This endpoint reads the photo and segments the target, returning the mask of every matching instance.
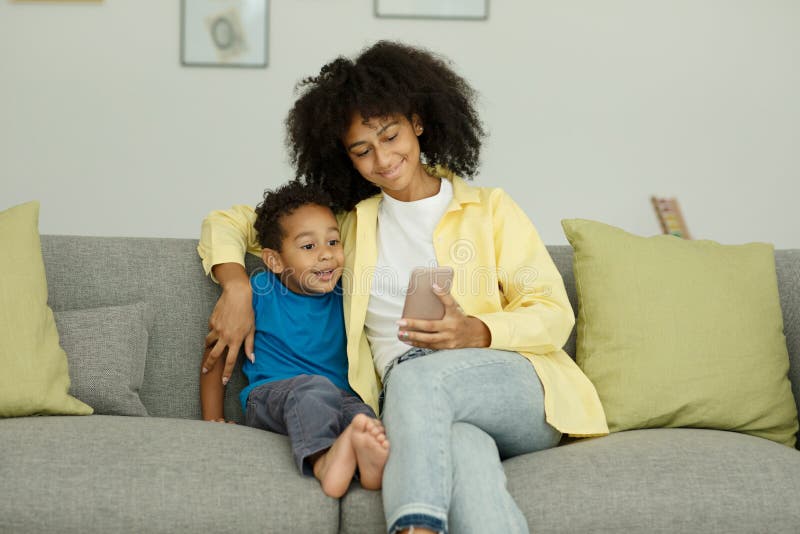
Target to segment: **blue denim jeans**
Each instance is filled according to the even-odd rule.
[[[384,387],[382,389],[379,395],[379,413],[383,413],[383,407],[385,400],[386,387],[385,386],[388,382],[390,374],[393,368],[400,364],[410,360],[430,354],[437,351],[431,349],[414,347],[393,360],[389,363],[384,373],[383,380]]]
[[[385,403],[383,422],[392,448],[383,477],[383,501],[389,533],[394,533],[411,526],[422,527],[441,532],[463,533],[480,532],[528,533],[527,521],[506,489],[506,481],[501,459],[552,447],[559,442],[561,434],[545,421],[543,388],[532,364],[517,352],[470,348],[438,351],[394,365],[385,379]]]

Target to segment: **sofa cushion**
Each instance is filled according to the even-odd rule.
[[[579,296],[577,362],[597,388],[612,432],[638,428],[669,427],[697,427],[739,431],[794,446],[798,424],[797,411],[788,378],[789,360],[785,341],[772,245],[757,243],[727,247],[710,241],[688,241],[671,236],[639,237],[610,226],[586,220],[564,220],[564,229],[575,251],[574,272]]]
[[[3,532],[105,533],[109,532],[154,533],[191,532],[295,532],[329,534],[338,532],[339,516],[338,501],[324,495],[315,479],[300,475],[292,460],[287,437],[238,425],[153,417],[141,418],[96,415],[88,417],[21,418],[0,420],[0,443],[4,444],[0,462],[0,479],[6,489],[0,502]]]
[[[618,433],[514,458],[504,463],[509,489],[525,514],[532,533],[581,532],[614,533],[624,532],[739,533],[765,532],[776,533],[797,533],[800,522],[800,452],[764,439],[732,432],[695,429],[651,429]]]
[[[92,406],[96,414],[139,416],[148,416],[147,411],[140,399],[139,391],[143,384],[148,342],[148,331],[152,325],[153,317],[146,303],[140,302],[135,304],[58,312],[54,313],[62,347],[67,355],[71,381],[70,394]]]
[[[68,394],[70,383],[66,355],[59,345],[59,339],[51,309],[47,305],[48,292],[38,230],[39,202],[31,202],[0,212],[0,242],[2,246],[0,257],[0,370],[0,418],[38,414],[65,414],[76,415],[92,413],[92,408]]]
[[[382,501],[382,494],[378,491],[365,490],[355,481],[340,501],[341,511],[341,519],[340,534],[382,534],[386,532],[386,526]]]

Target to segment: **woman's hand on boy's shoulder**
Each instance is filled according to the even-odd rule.
[[[205,346],[211,348],[203,362],[204,373],[212,369],[216,364],[218,359],[224,356],[223,384],[227,382],[233,371],[240,348],[244,343],[245,353],[250,360],[254,359],[253,350],[255,329],[252,302],[252,293],[249,283],[249,279],[245,277],[243,283],[232,283],[225,285],[222,293],[209,319],[209,332],[205,341]]]

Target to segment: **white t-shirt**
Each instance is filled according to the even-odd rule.
[[[377,233],[378,256],[370,292],[365,322],[365,330],[372,352],[375,366],[382,379],[386,367],[389,363],[412,347],[400,341],[397,336],[398,330],[397,321],[401,318],[407,287],[412,270],[417,267],[437,267],[433,238],[433,233],[453,197],[452,183],[442,178],[439,192],[434,196],[411,202],[403,202],[384,194],[378,210]]]

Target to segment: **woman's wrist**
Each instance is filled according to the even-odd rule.
[[[472,346],[479,348],[488,348],[491,344],[491,332],[486,324],[478,318],[471,316],[467,317],[467,319],[470,323],[470,330],[473,334],[473,340],[474,344]]]
[[[250,290],[249,278],[245,269],[241,264],[235,263],[225,263],[215,265],[212,270],[214,275],[219,282],[220,286],[226,291],[231,290]]]

